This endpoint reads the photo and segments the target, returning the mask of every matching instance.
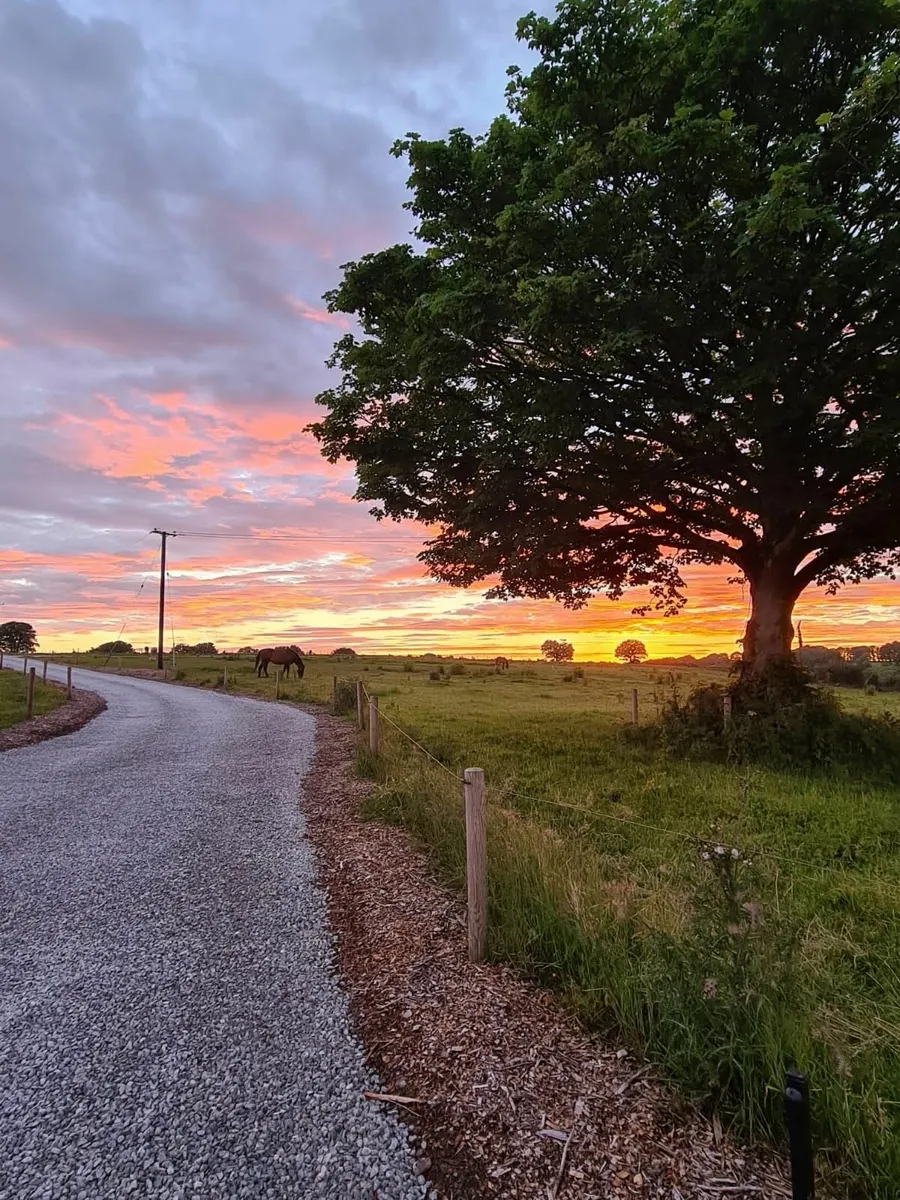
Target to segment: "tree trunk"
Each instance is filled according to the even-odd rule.
[[[743,641],[743,662],[745,671],[752,676],[760,676],[771,664],[790,661],[794,631],[791,618],[797,595],[792,572],[779,572],[765,571],[758,578],[750,580],[751,610]]]

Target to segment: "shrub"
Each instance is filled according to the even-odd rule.
[[[414,664],[410,661],[406,661],[403,666],[403,671],[406,673],[414,673],[415,669]]]
[[[803,670],[793,666],[773,668],[762,678],[735,683],[729,689],[718,685],[699,686],[682,703],[675,687],[663,704],[657,733],[668,750],[687,757],[702,757],[739,762],[760,761],[775,767],[849,765],[892,778],[900,768],[900,723],[888,714],[876,717],[844,713],[833,694],[814,685]],[[725,726],[722,704],[726,693],[732,696],[732,721]]]
[[[432,681],[440,681],[442,677],[442,671],[434,670],[429,672],[429,679]]]
[[[866,677],[863,667],[859,665],[847,664],[830,666],[828,670],[829,681],[835,685],[856,688],[861,688],[865,687]]]
[[[347,714],[356,711],[356,690],[354,681],[339,678],[333,697],[333,709],[336,714]]]
[[[456,676],[461,676],[466,674],[466,666],[460,662],[456,662],[451,665],[450,674]]]

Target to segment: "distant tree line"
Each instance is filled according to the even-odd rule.
[[[659,657],[647,660],[647,666],[664,666],[669,667],[676,666],[701,667],[714,670],[730,668],[734,662],[740,661],[742,657],[738,651],[729,655],[725,653],[712,653],[698,658],[693,655],[671,656]]]
[[[871,686],[878,690],[900,690],[900,670],[891,672],[875,669],[877,665],[900,665],[900,642],[893,641],[878,647],[874,645],[832,648],[820,646],[806,646],[796,651],[796,659],[819,682],[849,687]]]
[[[795,651],[794,657],[818,683],[849,687],[873,687],[877,690],[900,690],[900,641],[891,641],[880,646],[870,645],[835,647],[808,645]],[[721,653],[697,657],[690,655],[655,658],[647,661],[649,666],[670,667],[700,667],[708,669],[727,669],[742,658],[739,652],[730,655]],[[882,669],[895,665],[899,668],[896,672]]]

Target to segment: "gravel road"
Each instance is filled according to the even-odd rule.
[[[0,755],[0,1200],[120,1200],[125,1197],[405,1200],[425,1196],[403,1128],[392,1112],[362,1098],[363,1089],[378,1087],[349,1028],[348,1004],[334,973],[333,945],[296,795],[313,746],[313,718],[284,706],[77,670],[74,681],[105,696],[110,708],[77,733]]]

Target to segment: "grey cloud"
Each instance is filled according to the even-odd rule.
[[[435,134],[450,125],[483,123],[498,107],[482,103],[480,88],[500,95],[518,5],[510,0],[315,0],[296,6],[273,0],[62,0],[0,0],[0,337],[14,344],[0,350],[0,528],[3,544],[62,555],[108,546],[111,529],[129,530],[138,540],[153,524],[286,526],[308,519],[310,527],[346,529],[349,539],[372,527],[365,510],[321,498],[336,482],[298,451],[274,445],[271,465],[253,466],[253,483],[262,497],[252,506],[230,494],[236,461],[259,457],[260,442],[236,436],[223,446],[197,416],[191,428],[209,439],[209,451],[176,456],[156,480],[116,478],[78,462],[80,433],[64,417],[90,422],[98,415],[97,393],[108,394],[139,423],[147,414],[146,392],[192,392],[221,415],[290,412],[299,422],[317,415],[310,399],[327,383],[324,361],[339,330],[304,318],[289,301],[317,307],[338,276],[338,264],[406,235],[410,217],[401,209],[405,168],[386,153],[393,139],[411,127]],[[196,507],[191,469],[211,462],[223,493]]]

